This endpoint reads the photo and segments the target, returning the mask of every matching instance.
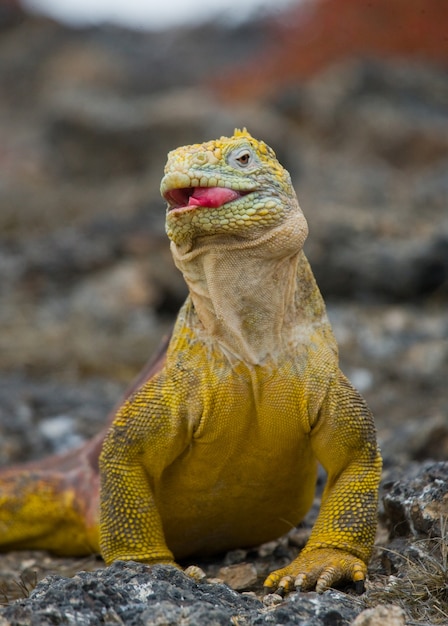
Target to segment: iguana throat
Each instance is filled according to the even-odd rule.
[[[254,364],[263,364],[269,361],[276,362],[287,347],[292,348],[297,342],[297,323],[296,298],[298,267],[303,239],[303,232],[289,224],[256,239],[244,242],[224,241],[209,237],[196,248],[185,253],[173,241],[171,248],[175,264],[181,271],[188,285],[190,294],[201,328],[211,341],[217,341],[230,358]],[[269,239],[277,253],[268,260],[265,255]]]

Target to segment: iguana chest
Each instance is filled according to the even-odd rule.
[[[200,393],[194,394],[195,410],[200,406],[200,419],[185,450],[162,474],[156,493],[168,546],[178,555],[212,552],[261,543],[280,536],[300,521],[312,504],[317,465],[309,441],[308,401],[305,379],[300,381],[300,372],[294,363],[287,362],[278,368],[240,365],[232,367],[217,363],[201,370],[203,378],[199,385]]]

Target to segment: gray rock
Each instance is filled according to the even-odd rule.
[[[96,434],[104,424],[108,413],[119,400],[124,392],[124,385],[101,379],[85,381],[81,384],[38,380],[33,380],[25,375],[3,374],[0,379],[0,466],[36,459],[55,452],[60,452]]]
[[[388,519],[391,537],[410,535],[415,538],[443,536],[443,520],[448,518],[448,462],[426,462],[412,467],[410,472],[400,480],[384,487],[386,491],[383,500],[385,513]]]
[[[109,180],[111,176],[146,176],[153,172],[158,183],[165,164],[167,153],[178,146],[201,142],[225,134],[231,134],[235,126],[244,126],[250,119],[250,129],[255,135],[281,147],[290,138],[284,121],[272,112],[255,105],[239,105],[228,108],[216,101],[207,89],[195,87],[173,89],[165,93],[134,97],[122,97],[104,90],[76,89],[52,94],[48,104],[46,139],[49,147],[49,156],[52,170],[62,177],[81,178],[91,182]]]
[[[289,596],[277,606],[265,607],[261,601],[251,596],[239,594],[222,584],[197,583],[174,567],[159,565],[151,567],[133,562],[116,562],[111,567],[91,573],[81,572],[71,579],[51,575],[39,583],[27,599],[18,601],[0,610],[0,626],[46,626],[67,625],[92,626],[99,623],[132,626],[173,625],[181,623],[185,626],[210,625],[216,626],[237,623],[242,625],[283,624],[306,624],[310,626],[341,626],[350,622],[361,610],[350,597],[335,591],[329,591],[321,595],[296,593]]]
[[[443,68],[430,67],[409,62],[382,62],[377,60],[339,64],[318,75],[305,95],[306,104],[301,104],[316,125],[333,144],[341,145],[349,142],[364,155],[373,153],[396,167],[404,167],[430,164],[446,158],[448,147],[448,117],[445,104],[448,94],[447,75]]]
[[[426,416],[419,421],[413,420],[394,425],[394,428],[390,429],[387,435],[383,434],[381,445],[382,452],[388,461],[385,466],[385,472],[388,472],[388,464],[391,464],[393,474],[395,467],[398,463],[405,468],[412,461],[422,461],[429,459],[436,461],[444,461],[448,456],[448,425],[445,415],[437,415],[433,416]]]
[[[423,297],[435,292],[439,294],[446,292],[448,283],[448,229],[442,224],[439,233],[426,239],[409,237],[406,241],[381,237],[373,237],[367,232],[362,233],[357,232],[357,223],[334,225],[330,230],[319,232],[319,245],[320,253],[312,256],[313,269],[321,289],[327,296],[348,297],[353,294],[357,297],[379,297],[384,300],[410,300]]]

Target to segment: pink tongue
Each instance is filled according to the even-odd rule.
[[[213,208],[219,207],[228,202],[229,202],[241,196],[237,191],[228,188],[218,187],[198,187],[194,189],[194,193],[189,198],[188,206],[201,206]]]

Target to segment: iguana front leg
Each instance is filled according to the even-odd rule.
[[[173,554],[166,545],[161,518],[156,503],[154,489],[163,471],[178,455],[187,444],[187,430],[184,422],[170,410],[177,397],[170,383],[162,383],[159,376],[145,385],[125,404],[117,415],[105,440],[100,459],[100,545],[102,555],[107,565],[116,560],[134,560],[149,563],[174,563]],[[165,392],[167,399],[164,403]]]
[[[367,563],[371,555],[377,523],[377,498],[381,467],[381,459],[376,443],[373,419],[369,410],[361,397],[341,373],[331,387],[311,432],[311,444],[318,459],[327,471],[328,477],[322,500],[321,510],[308,542],[297,558],[288,566],[270,574],[265,582],[265,587],[270,590],[288,591],[294,586],[303,590],[314,588],[319,592],[344,580],[353,580],[358,591],[362,590],[367,571]]]

